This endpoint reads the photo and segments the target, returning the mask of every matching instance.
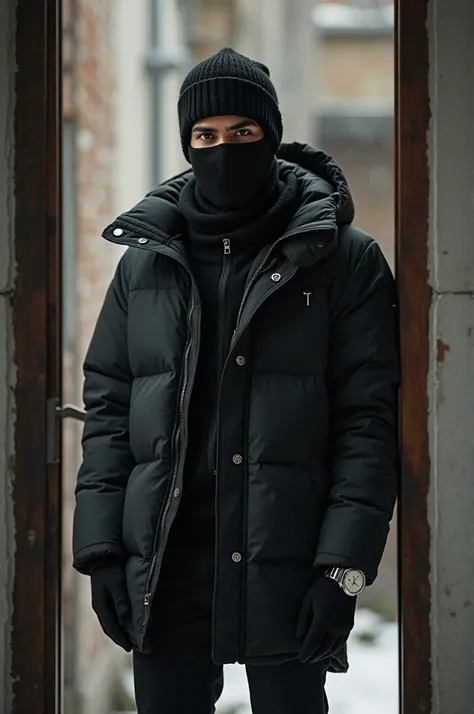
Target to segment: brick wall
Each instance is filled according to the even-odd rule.
[[[394,65],[394,49],[392,37],[342,37],[330,37],[322,41],[322,47],[315,57],[315,74],[319,73],[321,84],[321,100],[324,105],[342,103],[347,105],[353,102],[363,102],[379,104],[393,103],[394,97],[393,69]]]
[[[74,206],[65,202],[65,239],[73,242],[65,252],[69,262],[65,271],[68,281],[63,290],[64,317],[75,324],[65,324],[64,334],[68,336],[64,346],[64,400],[81,404],[82,364],[105,292],[118,259],[118,249],[101,238],[102,229],[114,218],[115,198],[115,146],[114,127],[116,63],[114,0],[63,0],[64,42],[63,112],[73,138],[73,162],[64,166],[75,176],[65,175],[64,182],[74,181]],[[71,534],[74,484],[80,455],[80,425],[68,422],[64,427],[63,470],[64,474],[64,514],[63,595],[65,647],[65,710],[70,714],[104,714],[108,711],[109,684],[121,653],[103,635],[90,606],[90,581],[73,573],[71,569]]]
[[[78,258],[78,299],[80,308],[79,333],[80,350],[83,356],[97,318],[98,307],[117,261],[118,250],[101,238],[101,233],[106,224],[114,218],[115,198],[114,118],[115,62],[113,0],[76,0],[78,9],[76,26],[77,40],[76,109],[77,122]]]

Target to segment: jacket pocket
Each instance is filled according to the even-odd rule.
[[[150,559],[153,554],[154,539],[160,515],[166,495],[169,477],[169,467],[163,462],[153,462],[137,465],[130,476],[125,497],[123,515],[123,539],[125,547],[129,553]]]

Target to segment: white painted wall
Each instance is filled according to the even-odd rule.
[[[183,156],[181,147],[178,122],[177,104],[182,77],[179,70],[174,70],[164,74],[162,86],[162,114],[159,127],[154,128],[161,133],[163,177],[169,177],[173,176],[189,167]],[[160,39],[164,49],[170,51],[183,46],[183,21],[178,0],[160,0]]]
[[[13,475],[12,467],[14,450],[14,393],[15,373],[13,361],[14,344],[10,303],[15,277],[14,242],[13,160],[14,154],[13,115],[15,105],[14,84],[15,61],[14,56],[15,0],[0,0],[0,236],[0,711],[4,714],[10,714],[12,688],[11,673],[11,617],[13,605],[12,596],[14,568],[14,541],[15,533],[11,487]]]
[[[116,213],[118,214],[130,208],[141,199],[150,188],[150,147],[149,142],[150,130],[149,81],[145,66],[145,60],[149,39],[148,10],[149,0],[115,0],[116,6],[115,20],[116,68],[117,72],[115,121],[116,143],[115,175],[116,181]]]
[[[146,69],[145,63],[150,41],[150,0],[115,0],[117,9],[115,22],[117,61],[117,77],[115,127],[117,145],[115,166],[116,178],[116,214],[133,207],[153,187],[151,181],[151,140],[152,130],[161,134],[161,164],[164,178],[172,176],[187,168],[181,149],[177,117],[177,102],[181,80],[180,71],[169,71],[163,74],[161,114],[158,127],[151,127],[150,84],[152,80]],[[174,50],[182,45],[182,19],[177,0],[161,0],[159,21],[160,39],[163,50]]]
[[[430,86],[432,118],[429,135],[429,156],[431,180],[431,208],[429,240],[429,279],[433,292],[430,329],[431,335],[431,361],[428,386],[430,401],[431,489],[429,504],[431,532],[432,642],[433,714],[467,714],[474,711],[474,228],[474,46],[472,42],[474,23],[474,3],[470,0],[432,0],[428,26],[431,49]]]

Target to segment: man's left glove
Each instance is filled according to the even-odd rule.
[[[345,594],[338,584],[321,574],[304,599],[297,626],[297,636],[304,639],[303,645],[298,658],[301,663],[314,663],[329,657],[337,652],[345,644],[354,625],[356,602],[357,598]]]

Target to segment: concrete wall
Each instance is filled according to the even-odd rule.
[[[429,282],[432,289],[431,326],[431,361],[428,385],[430,401],[431,490],[429,504],[431,532],[432,652],[433,714],[466,714],[473,711],[474,703],[474,425],[474,133],[474,47],[472,41],[474,22],[474,5],[472,0],[455,0],[448,4],[440,0],[431,0],[428,28],[431,49],[430,86],[432,120],[429,135],[429,156],[431,180],[431,206],[429,242]]]
[[[13,364],[14,341],[12,328],[11,301],[14,285],[15,271],[14,248],[14,211],[13,172],[14,150],[13,117],[15,105],[14,82],[15,58],[14,33],[16,0],[0,0],[0,224],[0,711],[4,714],[9,714],[11,710],[11,652],[10,648],[13,580],[14,570],[14,542],[15,532],[11,491],[14,457],[13,439],[14,435],[14,396],[15,372]]]

